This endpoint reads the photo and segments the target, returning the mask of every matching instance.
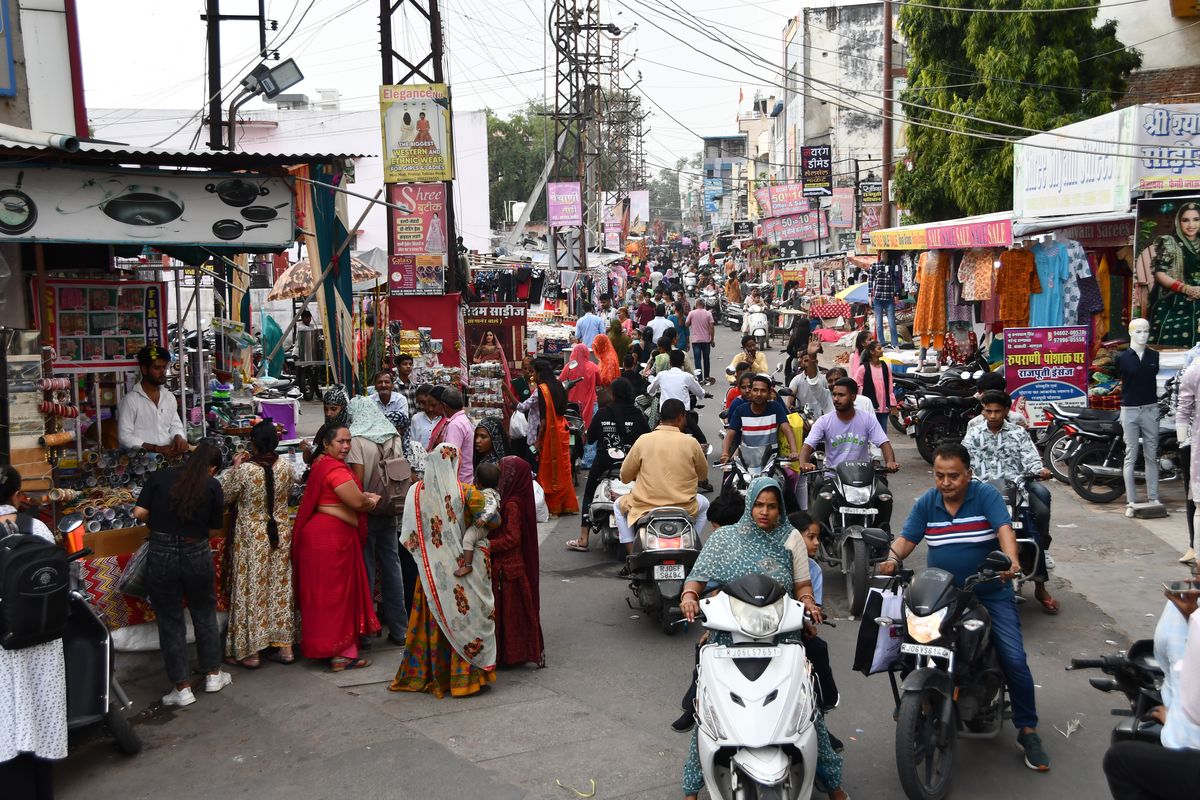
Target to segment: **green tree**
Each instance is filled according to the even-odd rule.
[[[1038,130],[1047,130],[1110,112],[1125,91],[1127,76],[1141,64],[1140,52],[1122,49],[1113,20],[1096,27],[1097,10],[1056,13],[974,13],[903,4],[898,21],[909,52],[907,88],[900,95],[901,101],[928,106],[931,110],[897,104],[896,114],[952,132],[911,124],[907,130],[909,169],[900,164],[894,172],[896,196],[914,222],[1001,211],[1012,208],[1012,145],[963,134],[968,131],[1012,139],[1032,134],[942,113],[948,111]],[[947,8],[1065,8],[1099,1],[1091,0],[941,0]]]
[[[679,181],[680,172],[688,166],[688,158],[678,158],[674,168],[662,168],[648,183],[651,219],[661,219],[667,231],[682,231],[682,214]]]
[[[553,149],[553,121],[547,114],[552,110],[543,103],[533,103],[503,119],[488,110],[487,117],[491,221],[494,226],[501,227],[504,221],[506,201],[526,202],[544,167],[548,148]],[[537,200],[530,219],[544,221],[546,216],[544,191]]]

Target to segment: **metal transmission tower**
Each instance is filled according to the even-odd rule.
[[[646,162],[644,142],[645,135],[650,131],[644,129],[644,123],[650,112],[641,113],[639,99],[633,122],[634,129],[633,150],[633,164],[632,171],[633,177],[632,188],[641,189],[647,188],[649,181],[649,176]]]

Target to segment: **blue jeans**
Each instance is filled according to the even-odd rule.
[[[895,313],[895,300],[877,301],[873,302],[876,340],[883,342],[883,317],[886,310],[889,325],[891,345],[894,350],[899,347]]]
[[[221,660],[221,639],[216,619],[215,576],[212,550],[207,539],[193,542],[152,531],[148,551],[148,582],[151,604],[155,612],[161,650],[169,680],[176,685],[189,679],[187,634],[183,603],[186,596],[194,631],[200,669],[206,673],[218,670]]]
[[[1018,730],[1025,728],[1036,728],[1038,721],[1036,711],[1034,682],[1025,653],[1018,610],[1013,593],[1008,587],[989,596],[976,596],[989,612],[992,627],[991,640],[997,651],[1001,668],[1005,675],[1013,710],[1013,721]]]
[[[691,346],[693,353],[693,363],[695,368],[701,371],[703,380],[708,380],[710,376],[711,360],[711,342],[693,342]]]
[[[397,530],[397,518],[388,516],[368,515],[368,537],[363,549],[369,589],[373,595],[377,563],[380,571],[381,596],[380,619],[389,628],[389,636],[403,639],[407,631],[408,617],[405,604],[405,584],[401,568]]]

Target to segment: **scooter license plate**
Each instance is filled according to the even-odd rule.
[[[768,646],[770,647],[745,647],[718,649],[714,652],[715,657],[722,658],[742,659],[755,658],[774,658],[779,656],[781,651],[779,647]]]
[[[948,658],[952,657],[952,651],[946,648],[939,647],[907,642],[902,642],[900,649],[902,653],[908,653],[918,655]]]
[[[676,565],[654,565],[653,570],[653,578],[656,580],[683,580],[685,577],[685,567],[681,564]]]
[[[874,515],[878,513],[878,509],[870,508],[840,507],[837,509],[839,514],[856,515]]]
[[[914,436],[916,432],[916,426],[911,424],[906,427],[906,433],[910,436]]]

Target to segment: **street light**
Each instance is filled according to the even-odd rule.
[[[228,118],[229,131],[228,138],[228,146],[231,151],[235,149],[236,125],[236,110],[256,96],[261,95],[268,99],[272,99],[303,80],[304,76],[294,60],[289,58],[272,68],[263,63],[254,68],[241,82],[242,89],[230,103]]]

